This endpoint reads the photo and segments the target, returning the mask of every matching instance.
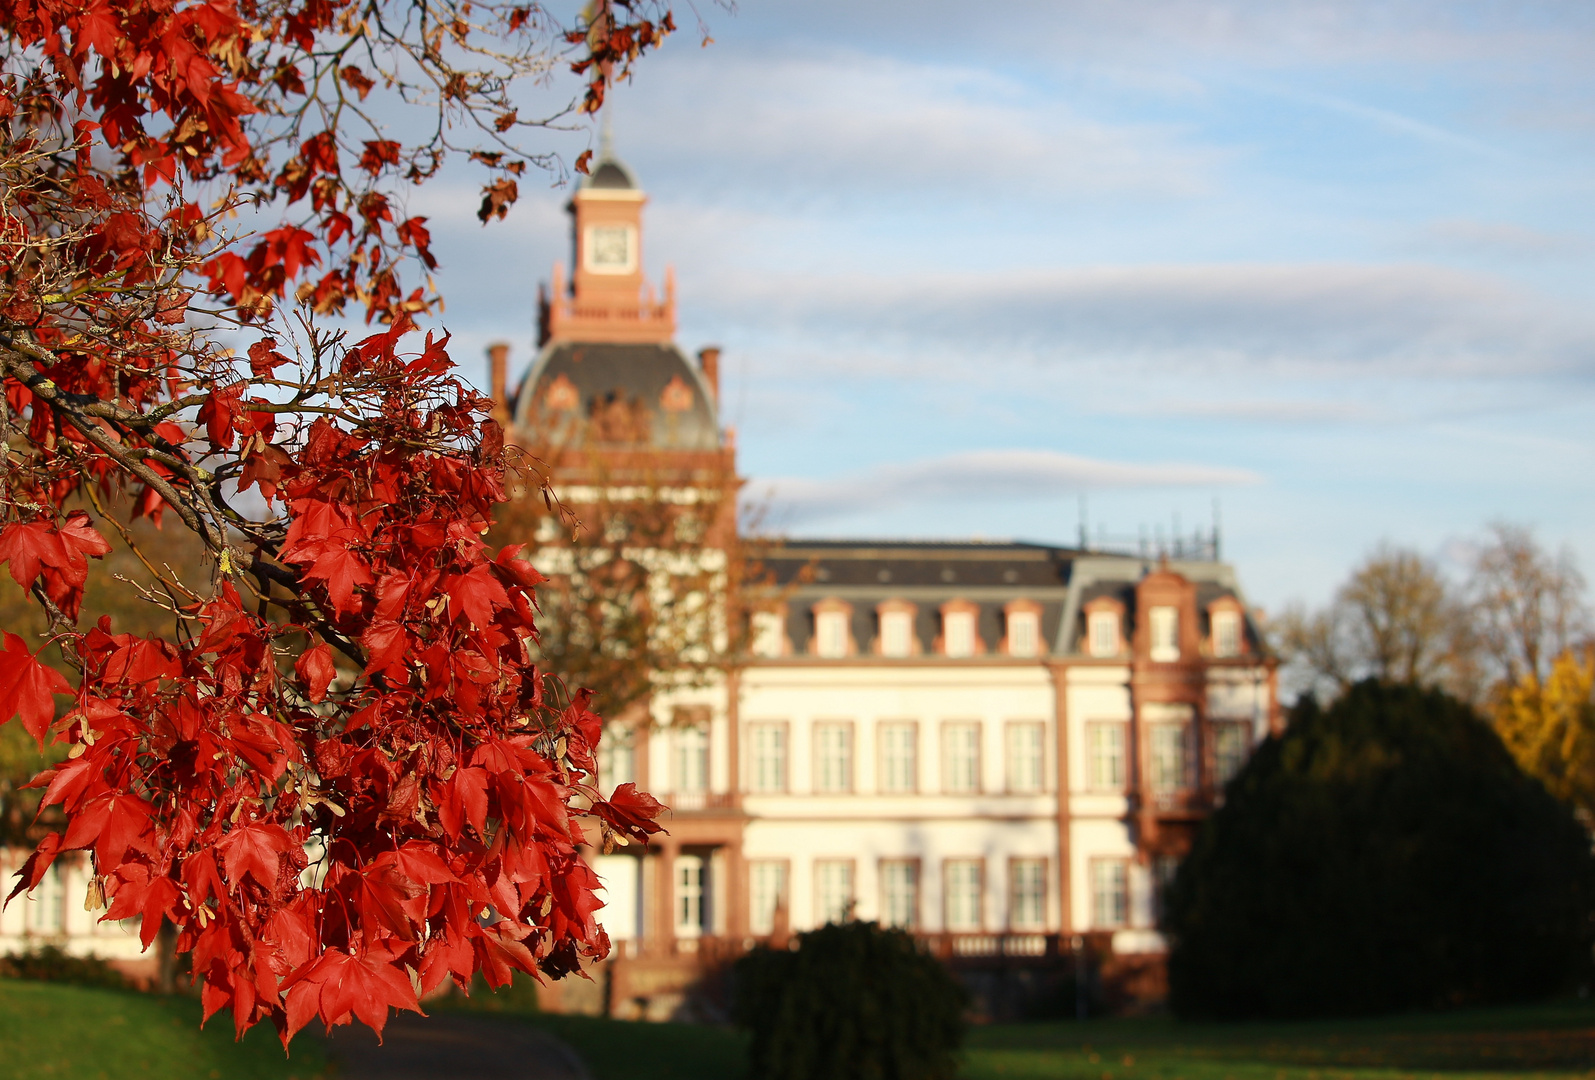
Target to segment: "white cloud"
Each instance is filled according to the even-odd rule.
[[[1595,366],[1595,319],[1496,278],[1426,265],[1160,265],[958,274],[724,275],[701,288],[709,317],[830,344],[839,369],[862,374],[903,374],[870,370],[862,358],[897,355],[917,370],[958,378],[981,378],[993,361],[1183,374],[1261,372],[1389,377],[1399,375],[1479,376],[1590,372]]]
[[[749,505],[768,508],[768,522],[779,527],[913,503],[979,502],[1051,498],[1085,491],[1134,488],[1223,487],[1260,483],[1262,477],[1249,470],[1184,463],[1143,464],[1108,461],[1043,450],[987,450],[954,454],[902,464],[880,466],[858,473],[828,479],[778,478],[751,481],[746,489]]]
[[[665,55],[648,75],[647,93],[617,96],[615,130],[623,153],[676,183],[749,197],[796,197],[810,203],[831,189],[906,197],[929,190],[968,199],[970,190],[1052,201],[1089,194],[1187,196],[1207,189],[1219,152],[1190,145],[1176,128],[1149,122],[1111,122],[1087,117],[1065,101],[993,69],[830,49],[805,53],[790,48],[768,54],[745,49],[679,60]]]

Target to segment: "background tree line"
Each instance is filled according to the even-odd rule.
[[[1595,822],[1595,649],[1585,580],[1570,550],[1548,551],[1527,528],[1496,522],[1467,556],[1460,581],[1448,576],[1435,560],[1413,549],[1382,543],[1357,565],[1326,607],[1292,606],[1273,622],[1272,643],[1284,661],[1287,688],[1325,700],[1336,699],[1361,680],[1439,688],[1484,712],[1521,766],[1590,822]]]

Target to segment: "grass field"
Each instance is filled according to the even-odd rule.
[[[242,1043],[235,1043],[230,1018],[218,1015],[201,1032],[199,1003],[189,998],[164,998],[130,992],[0,979],[0,1077],[10,1080],[313,1080],[326,1074],[326,1061],[315,1039],[296,1039],[291,1059],[285,1059],[274,1029],[256,1027]]]
[[[1587,1075],[1595,1066],[1595,1003],[1560,1002],[1522,1008],[1291,1024],[1251,1025],[1185,1024],[1166,1018],[982,1027],[970,1032],[965,1075],[969,1080],[1283,1080],[1417,1080]]]
[[[1283,1025],[1186,1024],[1164,1018],[983,1026],[971,1030],[963,1076],[968,1080],[1506,1080],[1510,1078],[1588,1076],[1595,1068],[1595,1002],[1563,1002],[1523,1008]],[[744,1080],[741,1036],[725,1029],[616,1022],[577,1017],[527,1016],[523,1020],[543,1026],[568,1042],[587,1060],[596,1080]]]
[[[983,1026],[970,1031],[964,1080],[1493,1080],[1522,1077],[1583,1077],[1595,1072],[1595,1001],[1568,1001],[1523,1008],[1282,1025],[1183,1024],[1167,1018]],[[272,1031],[258,1029],[237,1045],[224,1018],[199,1032],[197,1004],[187,999],[168,999],[51,984],[0,980],[0,1076],[8,1080],[308,1080],[331,1076],[317,1039],[296,1039],[292,1060],[285,1060]],[[743,1071],[743,1036],[722,1027],[633,1023],[522,1012],[525,1001],[498,1001],[502,1023],[534,1023],[568,1042],[587,1061],[595,1080],[749,1080]]]

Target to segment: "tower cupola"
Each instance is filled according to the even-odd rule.
[[[562,265],[555,265],[550,293],[542,297],[542,339],[544,343],[564,341],[631,343],[667,343],[675,333],[674,273],[667,267],[662,298],[658,297],[644,276],[642,262],[642,210],[647,200],[630,168],[614,155],[606,125],[599,155],[589,175],[582,178],[567,207],[573,218],[573,271],[567,289]]]

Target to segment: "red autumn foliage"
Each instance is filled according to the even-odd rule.
[[[435,267],[425,219],[396,215],[393,184],[426,180],[454,147],[435,133],[416,145],[380,137],[359,103],[384,92],[410,102],[417,77],[442,89],[432,102],[444,119],[466,117],[498,148],[468,150],[489,172],[490,217],[504,216],[526,163],[501,137],[519,122],[504,87],[560,47],[588,80],[576,108],[594,108],[609,80],[670,30],[669,13],[641,0],[598,4],[590,23],[567,31],[526,8],[316,0],[0,1],[0,26],[10,47],[0,72],[0,561],[50,616],[50,641],[37,650],[9,632],[0,651],[0,715],[70,753],[33,782],[67,822],[29,857],[14,892],[32,888],[62,852],[87,851],[106,919],[140,918],[146,947],[169,922],[201,985],[206,1017],[226,1008],[240,1033],[265,1019],[288,1041],[311,1019],[375,1027],[447,980],[503,985],[515,971],[558,978],[607,953],[594,877],[579,857],[586,821],[605,843],[647,842],[662,807],[628,785],[606,802],[595,788],[598,717],[532,662],[540,577],[514,546],[492,551],[482,539],[506,493],[506,450],[489,402],[458,378],[441,337],[405,347],[431,297],[401,284],[408,266]],[[171,634],[134,637],[103,619],[77,625],[90,561],[109,553],[104,527],[118,531],[160,584],[147,598],[171,612]],[[186,581],[136,546],[126,524],[140,514],[195,532],[215,562],[209,582]],[[352,345],[315,322],[353,301],[387,328]],[[214,327],[256,327],[236,358]],[[247,236],[228,222],[248,205],[265,225]],[[76,682],[40,658],[58,648]],[[484,68],[449,67],[462,54]]]

